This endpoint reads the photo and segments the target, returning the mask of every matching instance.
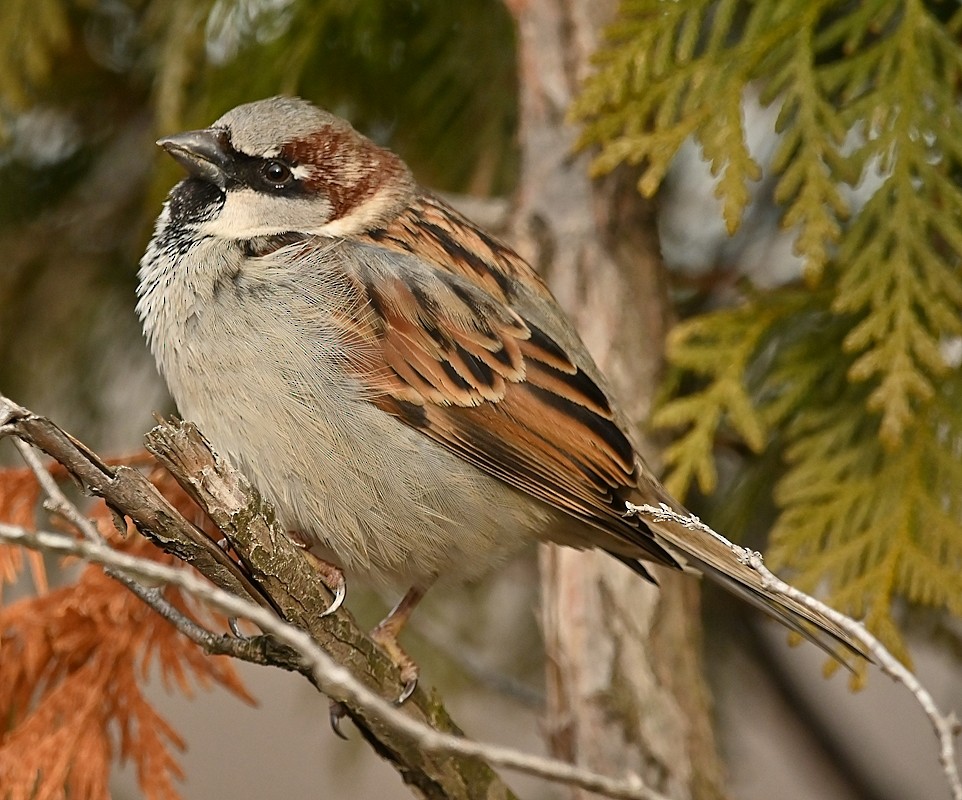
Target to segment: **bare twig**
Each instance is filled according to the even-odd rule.
[[[628,503],[629,511],[656,522],[669,520],[691,529],[707,533],[732,550],[741,562],[749,566],[758,573],[767,589],[789,598],[826,617],[864,646],[875,659],[883,672],[906,687],[914,696],[932,725],[940,743],[939,759],[954,800],[962,800],[962,787],[956,759],[955,738],[960,732],[959,720],[954,712],[944,713],[940,711],[931,694],[907,668],[862,624],[781,580],[765,566],[761,554],[733,543],[707,526],[697,517],[678,514],[666,506],[635,505]]]
[[[87,517],[80,512],[76,505],[70,502],[50,473],[44,467],[35,450],[24,441],[17,439],[14,443],[26,464],[31,469],[48,498],[44,505],[51,513],[55,513],[76,527],[79,532],[89,541],[96,542],[102,541],[102,537],[95,524]]]
[[[0,523],[0,540],[51,553],[78,556],[91,563],[101,564],[138,581],[177,586],[197,600],[222,613],[247,619],[299,654],[324,692],[368,709],[398,734],[411,738],[423,750],[439,753],[449,753],[481,759],[495,765],[604,794],[611,797],[632,800],[667,800],[664,796],[644,787],[638,778],[613,779],[555,760],[527,754],[497,745],[477,742],[437,731],[410,717],[356,680],[351,672],[333,661],[307,633],[282,620],[266,609],[211,585],[192,572],[122,553],[102,544],[75,540],[65,535],[48,532],[31,532],[19,527]]]
[[[104,573],[121,583],[192,641],[211,655],[224,655],[255,664],[278,667],[299,672],[313,680],[313,675],[298,653],[269,636],[246,636],[217,634],[205,628],[172,605],[166,598],[159,587],[148,587],[129,575],[114,568],[105,566]]]

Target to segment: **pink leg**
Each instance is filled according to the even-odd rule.
[[[425,594],[425,589],[412,587],[389,614],[371,632],[370,636],[387,654],[395,665],[399,668],[403,689],[396,702],[399,706],[409,698],[416,688],[420,670],[418,666],[402,648],[398,640],[400,633],[413,611]]]

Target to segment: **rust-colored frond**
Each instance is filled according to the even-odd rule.
[[[142,687],[151,676],[159,674],[166,686],[190,695],[196,686],[220,685],[246,701],[253,702],[227,658],[209,657],[119,583],[106,576],[99,567],[86,566],[74,583],[0,607],[0,784],[3,800],[107,800],[110,766],[117,758],[134,764],[143,797],[155,800],[179,798],[176,783],[183,775],[176,756],[185,743],[145,697]],[[34,478],[18,469],[0,473],[0,518],[32,528],[38,495]],[[114,528],[112,517],[101,502],[88,511],[112,545],[134,556],[164,561],[172,560],[136,534],[123,539]],[[160,489],[189,514],[189,501],[159,469],[154,477]],[[168,589],[164,595],[175,607],[198,618],[198,612],[180,592]]]
[[[0,521],[35,531],[37,524],[37,516],[42,498],[41,488],[30,468],[0,468]],[[36,591],[42,594],[48,590],[48,582],[42,554],[35,551],[27,551],[20,547],[0,544],[0,589],[18,580],[27,561]],[[144,449],[129,455],[110,459],[105,462],[112,466],[144,467],[155,463],[152,458]],[[163,493],[168,494],[167,483],[177,488],[171,491],[181,505],[187,506],[191,502],[168,475],[165,485],[157,484]],[[61,465],[53,463],[48,466],[51,475],[58,480],[66,479],[67,473]],[[110,518],[104,506],[100,503],[100,517],[108,522]],[[156,468],[158,479],[163,470]]]
[[[31,529],[35,526],[35,517],[40,497],[40,489],[35,477],[28,468],[13,469],[9,468],[0,470],[0,521]],[[0,588],[17,580],[24,567],[24,554],[29,564],[35,587],[39,593],[47,591],[47,580],[41,554],[18,547],[0,545]]]

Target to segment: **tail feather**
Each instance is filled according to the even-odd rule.
[[[687,517],[663,506],[660,510],[649,507],[636,507],[638,513],[657,540],[685,567],[697,570],[726,590],[765,612],[788,628],[815,644],[846,667],[850,666],[840,649],[849,655],[854,655],[873,660],[853,637],[825,615],[768,586],[762,575],[738,553],[738,548],[702,524],[694,517]]]

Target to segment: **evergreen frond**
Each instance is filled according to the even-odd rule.
[[[641,166],[640,189],[648,195],[656,191],[682,141],[692,136],[711,165],[729,229],[736,227],[756,176],[740,121],[743,94],[751,87],[764,104],[777,104],[776,145],[771,168],[783,224],[795,232],[795,249],[804,261],[807,289],[777,289],[755,295],[744,307],[685,320],[669,338],[668,356],[677,393],[655,414],[656,425],[682,428],[680,438],[667,452],[670,488],[683,492],[694,479],[706,492],[716,484],[713,450],[721,432],[732,433],[771,464],[783,452],[788,462],[774,498],[781,509],[772,541],[774,564],[796,567],[802,589],[829,588],[831,599],[868,620],[888,643],[906,655],[890,611],[895,597],[959,613],[962,608],[962,507],[957,499],[961,404],[949,402],[960,369],[948,363],[944,345],[962,334],[962,142],[961,12],[916,0],[846,4],[774,0],[753,3],[625,0],[573,113],[583,126],[581,144],[596,146],[595,170],[604,173],[623,163]],[[789,310],[786,297],[807,294]]]
[[[219,685],[244,700],[251,701],[228,658],[211,658],[120,583],[107,576],[100,566],[87,565],[74,583],[0,607],[0,716],[5,722],[0,734],[0,795],[6,800],[65,797],[81,800],[107,800],[110,770],[116,760],[133,764],[143,796],[152,800],[177,800],[176,782],[183,777],[176,755],[186,744],[146,698],[142,686],[150,679],[151,665],[158,664],[164,682],[189,695],[195,686]],[[108,508],[101,502],[91,512],[101,531],[114,547],[139,558],[172,561],[143,538],[133,533],[125,540],[118,540]],[[191,502],[168,474],[157,469],[151,480],[180,508],[187,512]],[[178,609],[208,623],[206,616],[198,617],[182,593],[168,588],[164,597]],[[21,478],[22,470],[0,470],[0,507],[5,489]],[[36,481],[30,473],[33,486],[27,495],[37,498]],[[33,528],[33,514],[27,522],[21,512],[19,520]]]
[[[33,528],[36,522],[36,510],[40,501],[40,487],[30,468],[0,470],[0,522],[27,528]],[[12,584],[21,576],[25,557],[30,565],[33,582],[38,594],[47,591],[47,579],[42,554],[36,551],[26,551],[19,546],[0,545],[0,591],[5,584]]]
[[[927,406],[929,412],[904,434],[901,445],[892,450],[879,439],[876,424],[860,410],[864,399],[856,391],[830,405],[801,412],[792,424],[786,437],[792,442],[785,453],[789,468],[774,493],[781,512],[773,532],[768,556],[773,566],[792,569],[795,584],[806,591],[825,590],[831,604],[868,622],[891,648],[907,659],[905,645],[890,618],[893,598],[902,597],[913,603],[945,609],[957,615],[962,613],[962,503],[958,488],[962,473],[959,451],[962,441],[962,414],[957,403],[962,384],[956,375],[948,396]]]
[[[712,15],[701,2],[663,3],[652,0],[622,0],[618,22],[610,30],[594,76],[587,83],[573,113],[585,123],[581,143],[601,145],[594,169],[605,172],[624,162],[644,165],[639,185],[648,195],[656,189],[681,143],[689,134],[698,141],[715,174],[728,228],[734,230],[749,199],[748,186],[760,173],[747,151],[740,118],[741,98],[750,81],[762,86],[762,102],[781,104],[776,128],[782,133],[771,168],[779,177],[774,198],[784,207],[783,223],[797,229],[796,250],[804,257],[808,279],[817,284],[830,258],[842,267],[834,309],[861,319],[844,344],[856,357],[850,379],[875,383],[867,407],[882,414],[880,435],[892,447],[933,392],[932,382],[945,371],[937,349],[941,337],[959,332],[962,307],[962,233],[962,191],[955,177],[962,162],[957,136],[962,120],[956,89],[962,76],[962,48],[920,0],[891,4],[855,4],[840,9],[828,2],[758,2],[740,17],[725,3]],[[851,210],[841,188],[875,172],[885,178],[848,227]]]
[[[761,451],[767,440],[767,427],[749,393],[745,377],[763,339],[786,309],[775,304],[765,305],[748,303],[742,307],[715,312],[682,322],[670,332],[667,343],[667,358],[673,367],[691,374],[699,381],[700,387],[682,397],[669,400],[657,410],[651,422],[657,428],[680,428],[684,431],[662,454],[668,470],[664,484],[676,495],[683,496],[695,479],[703,492],[709,493],[714,490],[717,480],[713,454],[715,438],[723,422],[731,426],[754,451]]]
[[[962,189],[955,178],[961,162],[955,135],[962,121],[957,99],[941,87],[957,85],[962,71],[962,50],[928,14],[920,3],[906,3],[903,16],[887,40],[888,48],[878,60],[874,88],[852,105],[851,112],[871,124],[857,158],[866,163],[877,162],[885,177],[881,186],[869,199],[839,247],[838,260],[845,267],[838,285],[835,309],[863,316],[844,342],[847,350],[860,355],[852,367],[852,380],[875,380],[868,407],[882,414],[881,435],[888,446],[894,446],[914,420],[917,409],[933,398],[935,382],[947,369],[938,348],[942,337],[959,333],[962,307],[962,243],[957,224],[962,215]]]
[[[794,37],[810,23],[809,18],[817,19],[824,3],[806,3],[804,13],[783,11],[789,4],[770,2],[756,3],[743,21],[739,2],[707,2],[667,3],[656,0],[621,0],[618,21],[608,30],[606,47],[596,57],[597,71],[589,78],[572,109],[572,116],[584,123],[579,145],[601,145],[593,164],[596,173],[608,172],[622,162],[644,167],[638,187],[646,196],[654,193],[682,142],[692,135],[701,146],[714,174],[722,176],[717,187],[729,231],[736,230],[749,197],[749,184],[761,177],[760,167],[747,151],[741,113],[741,100],[749,84],[762,74],[779,52],[791,51]]]
[[[839,175],[846,162],[837,153],[847,133],[835,110],[824,97],[815,68],[816,53],[813,41],[813,28],[809,20],[786,41],[784,62],[775,64],[763,100],[781,99],[781,106],[775,128],[782,133],[772,164],[772,170],[781,175],[775,190],[775,201],[785,207],[783,223],[786,227],[797,226],[796,252],[805,258],[807,276],[813,283],[817,282],[830,255],[829,250],[841,237],[841,221],[849,215],[849,209],[841,193]]]

